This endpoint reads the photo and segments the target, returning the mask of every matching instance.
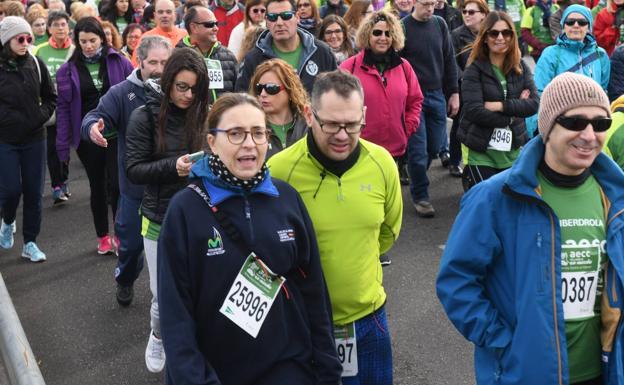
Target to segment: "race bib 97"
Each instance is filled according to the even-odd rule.
[[[221,313],[254,338],[256,338],[278,294],[281,287],[285,283],[285,278],[276,275],[252,252],[245,261],[226,297],[220,309]]]
[[[338,356],[343,368],[342,377],[347,377],[356,376],[358,373],[357,348],[357,343],[354,322],[343,326],[334,326],[334,335]]]

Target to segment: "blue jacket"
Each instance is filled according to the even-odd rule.
[[[98,105],[95,109],[89,112],[83,119],[81,127],[81,135],[83,140],[90,141],[90,127],[102,117],[105,125],[105,130],[112,128],[116,128],[118,137],[118,164],[119,184],[120,192],[134,199],[140,200],[143,195],[143,186],[131,183],[128,179],[126,173],[126,129],[131,113],[137,108],[145,104],[146,99],[142,80],[139,77],[139,69],[135,69],[124,81],[110,88],[108,92],[100,98]]]
[[[604,49],[598,46],[593,35],[588,33],[583,41],[575,41],[568,39],[566,35],[562,33],[557,39],[556,44],[545,48],[540,57],[536,65],[534,73],[534,81],[540,97],[545,88],[552,80],[556,76],[564,72],[569,72],[571,68],[577,73],[585,75],[591,78],[601,85],[605,92],[607,91],[611,72],[611,66],[608,55]],[[531,135],[537,128],[537,114],[527,119],[527,129]],[[583,60],[588,61],[597,57],[598,58],[586,64],[580,65]]]
[[[211,172],[205,157],[192,167],[191,177],[206,190],[213,205],[227,218],[229,225],[219,222],[205,201],[193,190],[186,188],[176,194],[170,202],[160,235],[158,249],[158,295],[162,336],[167,360],[167,384],[224,385],[320,385],[339,384],[342,370],[333,340],[330,302],[322,271],[315,234],[304,204],[297,192],[285,182],[271,179],[268,170],[264,180],[249,193],[225,185]],[[218,311],[251,249],[255,252],[272,271],[286,278],[284,286],[279,292],[256,338],[252,337]],[[232,227],[237,229],[242,240],[232,239]]]
[[[616,48],[612,54],[611,59],[611,76],[609,82],[608,90],[609,100],[614,101],[622,95],[624,95],[624,46],[621,45]]]
[[[475,344],[474,358],[477,384],[518,385],[553,384],[566,385],[570,382],[567,362],[567,346],[561,296],[561,242],[559,221],[550,207],[541,199],[536,175],[539,163],[543,157],[544,146],[540,136],[530,141],[511,168],[473,187],[462,199],[460,211],[452,228],[441,262],[436,284],[438,296],[451,321],[463,336]],[[607,221],[607,250],[609,262],[606,268],[602,304],[603,373],[605,385],[620,385],[624,383],[624,348],[620,312],[624,307],[623,295],[624,266],[624,174],[613,161],[601,153],[590,168],[602,188]]]

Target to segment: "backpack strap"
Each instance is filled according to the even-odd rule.
[[[28,51],[30,56],[32,57],[35,63],[37,70],[38,73],[39,83],[41,86],[42,79],[42,75],[40,65],[38,60],[36,56],[34,55],[29,51]]]
[[[581,62],[574,65],[565,71],[566,72],[574,72],[578,71],[581,67],[586,66],[591,63],[599,59],[601,55],[600,56],[600,51],[596,50],[594,52],[587,56],[583,58]]]

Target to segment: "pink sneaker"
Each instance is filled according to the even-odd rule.
[[[98,246],[97,250],[98,254],[103,255],[109,254],[113,253],[114,249],[112,241],[109,235],[108,234],[102,237],[98,237]]]

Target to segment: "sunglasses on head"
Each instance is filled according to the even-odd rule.
[[[285,12],[277,13],[267,13],[266,15],[266,19],[271,22],[276,22],[280,16],[283,21],[287,21],[291,19],[295,16],[295,12],[293,11],[283,11]]]
[[[257,14],[259,13],[264,14],[266,11],[266,9],[262,8],[254,8],[256,9],[252,9],[252,13]]]
[[[21,36],[17,38],[16,39],[19,44],[24,44],[24,42],[27,42],[28,44],[32,43],[33,39],[31,36]]]
[[[218,26],[218,22],[216,21],[207,21],[205,22],[193,22],[194,24],[201,25],[205,28],[209,28],[210,29],[215,27]]]
[[[566,25],[571,27],[575,25],[573,24],[577,24],[582,27],[586,26],[590,23],[585,19],[572,19],[568,18],[564,23]]]
[[[555,119],[555,122],[559,124],[565,128],[572,131],[583,131],[590,124],[591,124],[595,132],[603,132],[607,131],[610,127],[613,119],[602,117],[604,118],[600,118],[588,119],[580,117],[574,117],[560,116]]]
[[[472,16],[477,13],[481,13],[481,11],[479,10],[467,10],[466,9],[462,10],[462,12],[463,15],[468,15]]]
[[[384,31],[377,29],[375,29],[371,32],[373,36],[378,37],[382,36],[383,33],[386,37],[390,37],[390,33],[388,30]]]
[[[257,83],[255,86],[255,90],[257,95],[261,94],[264,89],[268,95],[276,95],[283,90],[285,90],[285,87],[283,85],[279,85],[274,83]]]
[[[514,32],[510,29],[500,30],[501,31],[497,30],[492,29],[492,30],[487,31],[487,36],[492,39],[494,39],[498,38],[498,36],[502,34],[503,38],[508,39],[512,37]]]

